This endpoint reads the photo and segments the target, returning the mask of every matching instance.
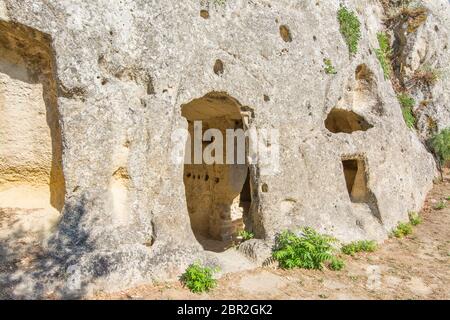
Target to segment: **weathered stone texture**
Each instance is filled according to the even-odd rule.
[[[60,223],[47,245],[53,267],[61,269],[67,291],[76,292],[78,280],[111,290],[155,279],[175,278],[190,263],[198,259],[211,263],[221,263],[220,254],[205,252],[192,231],[186,198],[183,164],[175,165],[170,161],[173,147],[171,136],[175,129],[189,127],[180,107],[213,92],[221,92],[234,99],[249,113],[249,128],[279,129],[280,166],[277,175],[260,175],[262,168],[257,164],[249,168],[253,207],[248,218],[256,238],[266,241],[251,248],[253,258],[260,262],[265,259],[254,250],[263,246],[264,255],[276,234],[282,230],[308,225],[346,241],[368,238],[383,241],[397,222],[408,220],[408,211],[419,210],[435,176],[435,162],[415,133],[406,127],[391,83],[385,80],[374,51],[378,46],[376,35],[382,28],[382,10],[377,1],[346,1],[349,8],[356,11],[362,24],[362,37],[357,55],[350,57],[336,17],[340,1],[227,1],[227,6],[207,6],[196,1],[167,0],[163,1],[133,0],[116,1],[4,0],[0,2],[0,20],[12,30],[21,24],[50,36],[62,143],[62,160],[65,184],[65,201]],[[429,60],[448,65],[448,51],[443,47],[448,41],[448,2],[435,0],[428,21],[419,29],[410,56],[414,66],[423,51]],[[324,126],[328,113],[334,108],[354,113],[365,120],[364,130],[333,133]],[[433,117],[441,128],[449,126],[448,79],[441,79],[434,92]],[[348,179],[363,185],[362,195],[350,197]],[[337,71],[336,75],[325,74],[323,62],[325,58],[331,60]],[[360,165],[347,172],[347,182],[343,161],[352,160]],[[199,13],[208,9],[208,16]]]

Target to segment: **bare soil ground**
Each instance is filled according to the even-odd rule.
[[[437,184],[429,194],[422,213],[423,222],[415,228],[413,234],[402,239],[391,238],[382,244],[376,252],[368,254],[359,254],[354,257],[345,257],[346,266],[344,270],[335,272],[329,270],[315,271],[297,269],[288,271],[270,267],[229,274],[220,279],[217,287],[209,293],[200,295],[191,293],[178,282],[167,282],[154,285],[146,285],[111,294],[99,292],[91,299],[262,299],[450,299],[450,200],[450,176],[447,172],[444,182]],[[444,201],[446,208],[439,210],[435,208],[440,201]]]
[[[98,292],[90,299],[450,299],[450,199],[450,172],[447,172],[443,183],[436,184],[430,193],[421,214],[423,221],[419,226],[415,227],[413,235],[400,239],[390,239],[383,243],[376,252],[368,254],[359,254],[354,257],[344,257],[346,265],[344,270],[337,272],[326,270],[320,271],[300,270],[281,270],[274,266],[231,273],[218,280],[218,287],[209,293],[198,295],[192,293],[176,281],[142,286],[115,293]],[[42,230],[48,230],[50,224],[43,223],[40,211],[25,209],[21,210],[0,208],[0,275],[27,270],[40,255],[41,249],[39,245],[43,235]],[[12,288],[7,285],[0,288],[0,299],[13,298]],[[23,224],[22,212],[27,216],[36,215],[36,219],[31,223]],[[435,207],[441,201],[445,204],[445,208],[439,210]],[[229,251],[231,261],[237,261],[234,256],[237,252]]]

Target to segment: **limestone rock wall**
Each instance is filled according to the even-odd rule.
[[[423,4],[427,11],[427,20],[414,32],[409,32],[405,31],[401,32],[404,36],[403,50],[401,56],[403,63],[403,68],[405,85],[411,91],[416,103],[414,110],[417,120],[417,126],[419,134],[422,139],[427,139],[444,129],[449,127],[450,123],[449,92],[448,82],[449,76],[449,71],[450,51],[448,47],[450,43],[450,9],[448,1],[442,0],[437,1],[425,1]],[[414,75],[422,72],[430,72],[434,73],[438,80],[432,85],[420,83],[414,83]]]
[[[176,129],[189,127],[180,107],[211,92],[224,92],[251,111],[248,128],[279,129],[279,169],[276,175],[263,175],[259,164],[249,167],[252,195],[251,224],[255,237],[269,244],[280,230],[308,225],[346,241],[367,238],[383,240],[397,223],[408,219],[408,211],[420,209],[436,172],[434,161],[414,132],[406,127],[391,83],[385,80],[373,49],[378,47],[376,35],[382,28],[382,8],[378,1],[345,1],[345,5],[356,12],[361,22],[362,37],[357,54],[351,57],[335,17],[340,1],[240,1],[228,0],[224,6],[202,1],[159,1],[137,0],[112,1],[2,0],[0,4],[0,20],[12,29],[21,24],[50,36],[62,142],[62,160],[65,183],[65,202],[60,224],[46,248],[60,261],[55,266],[63,269],[71,290],[71,280],[113,289],[155,279],[176,277],[185,266],[196,259],[214,260],[194,237],[187,208],[183,164],[174,165],[170,160],[173,144],[171,134]],[[365,130],[333,133],[324,126],[328,115],[333,108],[354,112],[366,121]],[[366,201],[352,201],[344,171],[344,160],[357,159],[364,171],[357,183],[365,185]],[[443,109],[448,98],[448,81],[443,79],[439,90]],[[324,72],[324,59],[330,59],[337,71],[333,76]],[[446,111],[436,111],[441,126],[449,125]],[[436,36],[447,34],[448,26],[442,23]]]

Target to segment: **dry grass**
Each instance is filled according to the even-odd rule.
[[[428,9],[421,5],[411,1],[400,1],[402,2],[385,0],[382,3],[386,13],[387,17],[385,21],[387,25],[395,25],[399,23],[407,23],[407,31],[411,33],[415,32],[418,28],[426,22],[428,15]]]
[[[432,86],[436,84],[440,77],[440,74],[438,70],[434,68],[428,66],[424,66],[416,70],[412,76],[410,80],[413,86],[419,85]]]

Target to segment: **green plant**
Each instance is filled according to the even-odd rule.
[[[445,199],[448,201],[450,201],[450,196],[449,196]]]
[[[213,3],[217,5],[223,6],[225,5],[227,0],[213,0]]]
[[[441,210],[447,207],[446,206],[446,205],[444,201],[440,201],[439,203],[435,205],[434,209],[437,210]]]
[[[438,157],[441,164],[444,164],[445,162],[450,161],[450,127],[445,129],[444,129],[433,137],[430,142],[431,146],[435,153]]]
[[[357,241],[344,245],[341,249],[341,250],[344,254],[351,255],[353,256],[355,253],[364,252],[373,252],[377,249],[377,245],[375,241],[369,240],[360,240],[362,241]]]
[[[356,54],[358,50],[358,44],[361,37],[360,22],[358,18],[354,12],[349,10],[346,7],[342,6],[339,10],[337,15],[340,26],[340,31],[344,38],[348,46],[350,54]]]
[[[413,230],[412,229],[412,225],[409,223],[399,223],[395,229],[393,231],[393,235],[397,238],[401,238],[403,237],[411,234]]]
[[[325,59],[323,60],[325,65],[324,70],[326,74],[337,74],[337,72],[335,68],[332,64],[332,61],[329,59]]]
[[[404,120],[406,124],[409,128],[413,128],[415,127],[416,119],[413,112],[413,108],[415,104],[415,100],[410,96],[406,93],[402,93],[397,96],[397,97],[400,104],[402,108],[402,112]]]
[[[331,262],[333,258],[334,249],[332,244],[336,242],[336,239],[330,236],[319,234],[313,228],[306,227],[301,230],[301,234],[299,236],[290,231],[284,231],[277,237],[275,246],[273,256],[279,263],[280,267],[286,269],[290,269],[298,267],[308,269],[322,269],[324,263],[328,261]]]
[[[420,216],[417,212],[409,212],[409,219],[412,226],[416,226],[420,224],[422,221],[421,217]]]
[[[330,262],[328,266],[329,268],[330,269],[334,271],[338,271],[342,270],[345,266],[345,264],[343,260],[335,257],[333,257]]]
[[[241,230],[243,231],[240,231],[238,235],[242,238],[243,242],[244,241],[250,240],[254,238],[254,234],[251,232],[245,230]]]
[[[194,263],[189,266],[181,277],[181,282],[188,288],[193,292],[196,293],[206,292],[212,289],[217,285],[217,281],[213,277],[213,273],[218,270],[207,267],[203,267],[198,263]]]
[[[379,32],[381,33],[377,33],[377,37],[379,45],[379,48],[375,50],[376,55],[379,61],[383,71],[385,79],[389,79],[390,76],[392,71],[391,60],[392,51],[390,45],[390,41],[388,35],[384,32]]]
[[[402,107],[402,114],[405,122],[408,128],[412,128],[411,129],[415,127],[416,119],[413,113],[412,108],[408,107]]]
[[[414,98],[413,98],[406,93],[402,93],[397,96],[399,102],[403,108],[411,108],[415,106],[415,102]]]

